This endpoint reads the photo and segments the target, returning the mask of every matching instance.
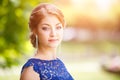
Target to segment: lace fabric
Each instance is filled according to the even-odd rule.
[[[23,72],[24,68],[26,68],[30,66],[33,66],[33,70],[39,74],[40,80],[74,80],[70,74],[67,70],[63,62],[59,59],[58,58],[54,60],[43,60],[32,58],[28,60],[24,65],[22,69]]]

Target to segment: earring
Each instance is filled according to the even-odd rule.
[[[36,48],[38,48],[38,36],[36,34]]]

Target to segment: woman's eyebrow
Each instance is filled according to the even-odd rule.
[[[61,23],[57,23],[56,25],[63,25]]]
[[[42,23],[44,24],[40,24],[44,26],[45,25],[46,26],[50,26],[50,25],[46,23]]]
[[[45,23],[44,23],[40,25],[51,26],[49,24]],[[57,23],[56,25],[63,25],[61,23]]]

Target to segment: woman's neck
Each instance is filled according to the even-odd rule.
[[[47,48],[39,47],[35,55],[35,58],[37,58],[45,60],[52,60],[57,58],[56,53],[56,48]]]

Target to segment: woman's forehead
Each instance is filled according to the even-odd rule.
[[[58,17],[54,15],[49,14],[47,15],[42,19],[40,23],[61,23]]]

